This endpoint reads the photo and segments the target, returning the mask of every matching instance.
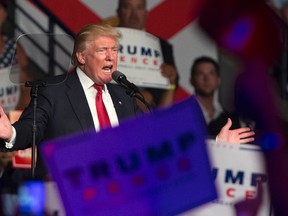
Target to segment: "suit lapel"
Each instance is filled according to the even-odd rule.
[[[67,89],[66,93],[68,98],[75,113],[80,123],[83,130],[86,130],[91,128],[95,128],[93,120],[86,97],[84,91],[77,74],[75,70],[71,72],[70,73],[67,79]]]
[[[126,91],[119,91],[119,88],[117,89],[115,84],[108,83],[107,86],[113,102],[117,115],[119,120],[122,120],[128,117],[130,113],[127,110],[127,101],[124,100],[125,96],[126,98],[127,96],[125,92]]]

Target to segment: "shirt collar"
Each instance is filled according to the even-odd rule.
[[[94,84],[93,80],[88,77],[85,72],[78,67],[76,69],[77,74],[82,85],[84,90],[90,89]],[[106,92],[107,87],[106,85],[102,86],[105,87],[102,89]]]
[[[220,103],[218,97],[218,91],[216,91],[214,92],[213,101],[214,108],[215,110],[214,115],[210,120],[210,116],[209,118],[208,113],[202,104],[200,102],[197,103],[199,104],[205,119],[207,124],[211,122],[213,120],[219,117],[222,112],[224,111],[223,108]],[[198,99],[197,98],[197,94],[195,98],[199,101]]]

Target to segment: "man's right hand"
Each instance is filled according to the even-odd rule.
[[[3,108],[0,105],[0,139],[5,140],[3,141],[9,142],[11,140],[12,134],[12,126],[10,121],[7,116],[4,112]]]

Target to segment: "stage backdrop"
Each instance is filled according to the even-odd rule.
[[[147,3],[149,12],[147,24],[147,31],[152,34],[167,40],[174,46],[174,55],[178,71],[180,75],[180,86],[183,91],[183,96],[193,93],[193,89],[189,83],[189,72],[192,63],[195,58],[201,55],[208,55],[217,59],[217,50],[213,42],[198,28],[197,19],[201,7],[204,1],[200,0],[186,0],[182,1],[174,0],[147,0]],[[48,8],[69,28],[75,33],[84,25],[90,23],[97,23],[115,16],[116,15],[117,1],[113,0],[98,1],[90,0],[70,1],[69,4],[65,1],[47,0],[39,0]],[[34,17],[37,17],[37,21],[49,32],[49,23],[47,17],[34,5],[28,0],[15,0]],[[17,18],[16,21],[20,23],[23,30],[30,34],[42,32],[37,26],[29,21],[17,9],[16,14]],[[27,50],[28,54],[36,61],[42,61],[34,53]],[[56,28],[57,33],[62,33],[61,29]]]

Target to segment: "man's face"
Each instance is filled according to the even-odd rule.
[[[77,53],[77,57],[79,62],[84,65],[80,67],[96,84],[101,85],[108,83],[112,80],[112,72],[116,71],[117,66],[118,46],[117,42],[113,38],[107,37],[102,36],[87,44],[86,50],[82,52]]]
[[[117,11],[120,23],[119,24],[120,27],[125,27],[132,28],[140,30],[144,30],[145,28],[147,13],[145,2],[145,0],[123,0],[123,4],[122,5]]]
[[[194,72],[194,80],[191,80],[191,82],[194,87],[196,93],[201,95],[204,96],[211,96],[213,95],[215,90],[219,87],[220,83],[220,78],[217,74],[215,66],[211,63],[206,62],[208,63],[199,63],[196,68]]]

